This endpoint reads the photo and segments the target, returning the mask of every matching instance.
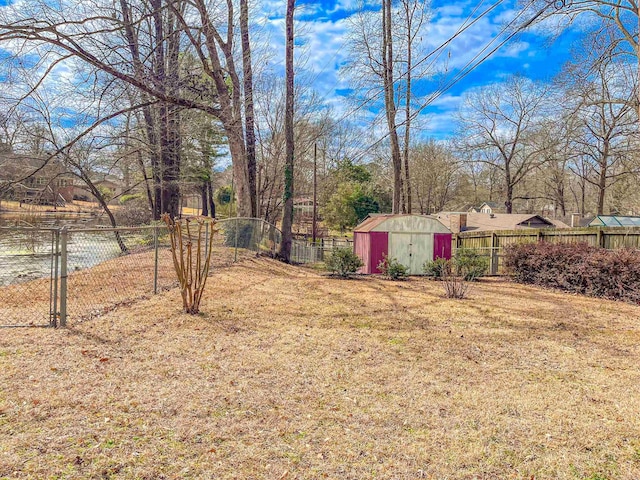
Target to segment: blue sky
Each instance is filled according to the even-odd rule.
[[[580,34],[576,29],[565,31],[552,42],[542,26],[535,31],[520,34],[502,47],[463,79],[454,85],[425,109],[421,124],[425,127],[422,133],[424,137],[447,138],[454,133],[453,122],[454,116],[466,92],[491,83],[500,82],[509,74],[516,74],[540,81],[549,81],[559,72],[562,65],[569,60],[571,47],[578,39]],[[304,46],[298,53],[303,69],[313,72],[310,76],[315,81],[315,87],[321,94],[339,113],[346,108],[345,96],[349,93],[350,84],[339,71],[339,67],[348,60],[344,43],[350,16],[362,8],[362,0],[324,0],[320,2],[306,1],[299,2],[298,29],[302,33]],[[500,33],[503,27],[517,14],[518,8],[515,1],[503,1],[488,15],[450,44],[441,58],[448,60],[448,71],[444,78],[451,78],[480,50],[492,40],[504,38]],[[431,4],[431,18],[425,34],[424,47],[416,52],[416,57],[421,57],[448,39],[469,16],[478,3],[474,0],[453,2],[434,0]],[[273,29],[274,44],[284,40],[283,24],[284,4],[283,0],[264,0],[264,11],[268,13],[269,23]],[[424,81],[418,86],[425,97],[437,90],[442,75],[431,81]],[[379,10],[379,1],[364,0],[364,9]],[[488,8],[494,2],[488,1],[482,3],[478,11]]]
[[[348,113],[353,106],[346,100],[352,85],[339,68],[349,61],[346,39],[350,17],[363,8],[372,11],[379,11],[379,0],[298,0],[297,21],[297,74],[300,81],[312,82],[314,88],[328,105],[332,106],[337,117]],[[576,30],[566,31],[552,43],[542,28],[536,31],[520,34],[443,94],[424,110],[420,123],[423,137],[446,138],[454,133],[453,119],[466,93],[490,83],[501,82],[508,74],[519,74],[535,80],[547,81],[553,78],[569,58],[571,46],[581,34]],[[438,69],[443,72],[445,59],[448,71],[432,79],[419,82],[415,88],[426,97],[438,89],[438,82],[454,75],[485,46],[493,39],[500,38],[501,29],[519,12],[515,0],[502,0],[492,12],[452,42],[444,52]],[[448,39],[469,16],[478,5],[478,0],[449,1],[435,0],[430,4],[431,18],[423,37],[423,46],[415,52],[415,57],[420,58]],[[285,0],[250,0],[257,25],[261,25],[261,35],[269,38],[270,61],[275,70],[281,70],[284,59],[284,16],[286,5]],[[484,0],[480,5],[479,12],[493,5],[496,0]],[[0,0],[0,6],[8,4],[11,0]],[[62,74],[69,73],[60,68]]]

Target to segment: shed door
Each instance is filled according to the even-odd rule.
[[[370,243],[370,237],[368,233],[354,232],[354,250],[356,254],[362,261],[364,265],[358,272],[368,274],[372,273],[370,269],[369,259]]]
[[[391,233],[390,237],[389,256],[394,257],[402,264],[409,268],[409,273],[413,275],[423,274],[423,266],[425,262],[433,260],[433,234],[419,233]]]
[[[440,258],[449,259],[451,258],[452,240],[452,234],[448,233],[434,233],[434,258]]]
[[[370,257],[369,259],[370,269],[368,273],[381,273],[379,269],[377,268],[379,264],[383,259],[383,255],[387,255],[388,249],[388,232],[370,232]]]

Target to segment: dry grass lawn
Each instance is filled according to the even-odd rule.
[[[0,478],[64,478],[367,479],[639,479],[640,467],[640,307],[574,296],[487,279],[472,289],[471,298],[461,301],[443,299],[440,284],[417,278],[399,284],[374,278],[345,281],[263,259],[247,259],[231,267],[218,269],[210,279],[201,317],[181,314],[179,292],[172,290],[62,330],[36,329],[0,329]]]

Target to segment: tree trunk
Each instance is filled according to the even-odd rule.
[[[235,194],[237,202],[237,215],[240,217],[251,217],[251,197],[249,187],[248,173],[244,140],[244,136],[242,130],[242,124],[238,122],[237,126],[227,128],[230,151],[232,160],[235,190]]]
[[[598,187],[598,196],[597,211],[597,215],[603,215],[604,211],[604,207],[606,188],[606,169],[602,168],[600,173]]]
[[[138,149],[137,156],[137,160],[144,180],[145,190],[150,210],[153,215],[154,211],[154,203],[151,188],[149,184],[149,180],[143,160],[141,151]]]
[[[201,215],[203,216],[207,216],[209,215],[208,206],[207,182],[205,180],[200,187],[201,199],[202,206],[201,207]]]
[[[214,200],[214,195],[212,181],[208,179],[206,186],[207,186],[209,205],[209,209],[210,215],[212,218],[216,218],[216,206]]]
[[[180,183],[181,151],[180,108],[174,104],[166,104],[166,111],[166,157],[163,162],[164,168],[163,183],[165,187],[163,202],[166,212],[173,218],[181,215],[180,200]],[[179,90],[179,70],[180,36],[177,29],[177,22],[172,10],[168,8],[166,24],[166,69],[163,73],[165,78],[166,90],[171,96],[176,96]]]
[[[505,195],[505,206],[507,214],[511,214],[513,206],[513,191],[514,183],[513,185],[510,169],[510,159],[505,157],[505,188],[506,186]]]
[[[507,215],[512,213],[513,203],[513,188],[510,184],[507,188],[505,204],[506,211]]]
[[[382,11],[383,19],[382,23],[383,33],[382,55],[383,71],[383,83],[385,98],[385,109],[391,147],[391,154],[393,178],[393,189],[392,214],[401,213],[404,206],[402,200],[403,185],[402,178],[402,164],[396,122],[396,107],[394,97],[393,60],[393,45],[391,29],[391,0],[382,0]]]
[[[562,184],[558,184],[557,193],[556,191],[557,199],[557,204],[560,208],[561,214],[562,217],[566,216],[566,206],[564,189],[564,185]]]
[[[286,153],[284,187],[284,202],[282,226],[282,240],[279,253],[282,259],[286,262],[290,262],[292,242],[293,204],[294,186],[294,129],[293,127],[294,107],[294,20],[295,0],[287,0],[286,21],[286,92],[285,115],[285,147]]]
[[[229,151],[232,159],[234,180],[236,186],[237,212],[238,216],[248,217],[252,216],[252,200],[249,176],[249,172],[242,116],[241,86],[235,65],[233,40],[234,36],[233,13],[233,2],[227,0],[228,16],[228,21],[225,26],[227,30],[227,38],[224,42],[209,15],[207,3],[203,0],[195,0],[193,3],[198,12],[202,22],[202,31],[204,35],[211,68],[209,74],[214,84],[219,106],[217,117],[221,122],[229,143]],[[218,48],[222,51],[226,63],[224,67],[218,52]]]
[[[255,218],[258,216],[257,199],[256,170],[256,146],[254,119],[253,82],[251,52],[249,36],[248,15],[248,0],[240,0],[240,27],[243,58],[244,98],[246,152],[248,175],[248,184],[251,206],[251,216]]]
[[[407,57],[406,80],[405,120],[404,149],[404,185],[406,192],[406,213],[412,214],[412,191],[410,179],[409,161],[410,143],[411,111],[412,79],[412,47],[413,41],[412,22],[413,18],[409,11],[410,7],[405,3],[407,23]]]

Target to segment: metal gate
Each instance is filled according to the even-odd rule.
[[[17,227],[0,227],[0,327],[52,327],[57,325],[59,308],[59,301],[60,235],[59,229],[49,228]]]

